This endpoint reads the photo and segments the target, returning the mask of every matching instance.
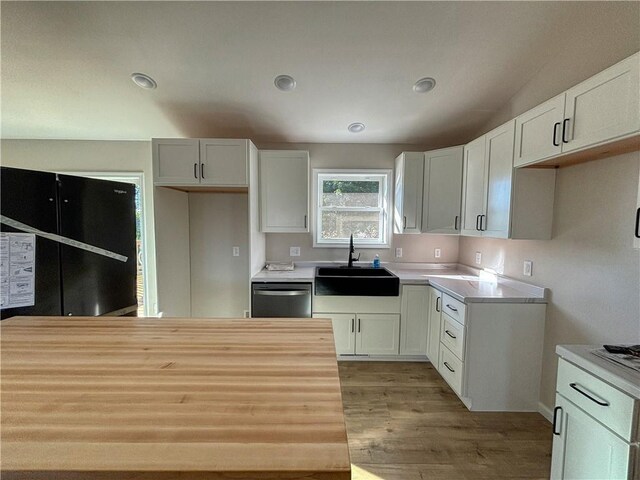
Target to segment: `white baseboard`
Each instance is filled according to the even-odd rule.
[[[543,416],[551,423],[553,420],[553,410],[545,405],[541,402],[538,402],[538,412]]]

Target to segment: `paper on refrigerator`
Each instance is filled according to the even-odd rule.
[[[0,309],[22,307],[35,305],[35,262],[36,240],[34,234],[22,233],[0,232]]]

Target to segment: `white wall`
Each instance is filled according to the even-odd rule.
[[[370,168],[393,169],[395,158],[403,151],[425,151],[431,149],[427,146],[376,144],[260,144],[259,149],[309,150],[310,156],[311,168]],[[390,249],[361,249],[356,251],[361,254],[361,260],[371,261],[377,253],[383,261],[428,262],[440,261],[445,262],[456,262],[458,255],[458,236],[421,234],[415,235],[411,234],[397,235],[392,234]],[[312,233],[306,234],[266,234],[266,260],[273,261],[335,260],[347,262],[347,248],[314,248]],[[300,257],[289,257],[289,246],[298,246],[302,249]],[[395,247],[403,248],[403,256],[400,260],[395,258]],[[441,258],[435,260],[434,248],[441,248]],[[311,177],[309,188],[312,192]]]
[[[241,193],[189,193],[189,238],[191,257],[191,317],[231,317],[240,318],[244,316],[244,311],[249,309],[249,254],[248,195]],[[238,257],[232,256],[232,249],[235,245],[240,249]]]
[[[148,268],[148,288],[146,301],[150,307],[151,314],[154,314],[157,301],[156,272],[156,260],[153,207],[153,183],[151,163],[151,143],[140,141],[88,141],[66,140],[10,140],[2,139],[0,146],[0,162],[3,166],[57,172],[116,172],[121,173],[134,172],[143,174],[143,200],[145,212],[145,220],[146,260]]]
[[[557,363],[554,347],[558,344],[640,343],[640,250],[633,249],[633,232],[640,165],[640,153],[634,152],[611,158],[599,160],[558,170],[555,199],[553,238],[548,241],[536,241],[460,238],[460,263],[475,266],[475,252],[482,252],[482,267],[490,267],[508,276],[549,288],[551,293],[547,312],[541,393],[541,400],[548,408],[554,404],[554,397]],[[524,259],[533,260],[533,277],[522,276]]]

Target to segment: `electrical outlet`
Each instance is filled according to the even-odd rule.
[[[482,256],[481,252],[476,252],[475,257],[475,263],[479,265],[481,264],[482,260]]]
[[[235,257],[239,257],[240,253],[240,250],[238,246],[234,246],[233,248],[232,246],[232,255]]]
[[[523,275],[526,276],[532,276],[532,261],[528,260],[526,260],[524,261],[523,270]]]
[[[441,256],[441,249],[439,248],[435,248],[434,253],[435,258],[440,258]]]
[[[398,247],[395,250],[395,257],[397,258],[401,258],[402,256],[402,248]]]
[[[300,247],[290,247],[290,256],[292,257],[296,256],[300,256]]]

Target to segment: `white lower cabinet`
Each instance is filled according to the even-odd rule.
[[[559,358],[553,425],[553,441],[551,475],[552,480],[622,479],[627,480],[640,478],[637,461],[639,435],[637,427],[639,419],[638,410],[640,406],[640,401],[592,373],[564,359]]]
[[[402,285],[401,302],[400,329],[400,355],[419,355],[423,356],[427,354],[428,321],[429,309],[429,304],[428,287],[419,285]]]
[[[607,428],[558,393],[556,400],[556,409],[552,455],[551,479],[555,480],[568,479],[576,480],[607,479],[632,479],[635,447],[620,438]]]
[[[332,320],[336,350],[337,355],[399,355],[400,314],[386,314],[314,313],[312,318],[328,318]]]
[[[429,311],[428,316],[427,355],[435,369],[439,369],[440,334],[441,320],[442,311],[441,307],[442,299],[442,293],[433,287],[427,287],[428,297],[428,307]]]

